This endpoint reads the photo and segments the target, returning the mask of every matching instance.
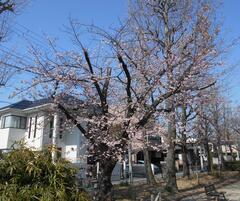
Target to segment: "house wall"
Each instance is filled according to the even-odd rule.
[[[25,137],[25,141],[27,146],[33,148],[37,150],[42,150],[43,140],[44,135],[43,137],[44,119],[45,119],[43,115],[45,115],[42,113],[33,113],[28,115],[27,124],[27,128],[24,135]],[[35,119],[37,115],[36,134],[34,137],[35,127]],[[30,136],[29,135],[30,123],[30,119],[32,116],[32,123],[31,127]]]
[[[9,128],[9,135],[7,148],[10,148],[13,144],[14,143],[17,141],[17,142],[21,140],[24,140],[25,129],[21,129]]]
[[[64,144],[65,146],[63,150],[63,157],[68,160],[74,163],[78,163],[81,162],[86,161],[85,157],[83,156],[85,155],[87,150],[86,147],[86,142],[85,138],[79,130],[78,128],[74,127],[73,128],[68,130],[69,131],[65,131],[63,135],[64,139]]]
[[[57,137],[56,141],[57,143],[57,147],[61,149],[61,156],[66,159],[73,163],[77,163],[81,162],[86,161],[86,157],[82,156],[86,154],[86,146],[85,142],[86,142],[85,138],[82,134],[77,127],[67,128],[64,127],[64,129],[62,133],[62,137],[60,140],[59,131],[59,127],[60,117],[58,117],[58,124],[57,122],[58,129],[56,129],[57,133]],[[48,115],[49,114],[43,113],[38,114],[38,127],[37,131],[36,138],[33,138],[33,134],[34,126],[32,123],[32,132],[31,137],[32,138],[28,139],[29,124],[29,118],[31,115],[34,121],[34,119],[36,115],[36,113],[33,114],[28,116],[28,124],[27,128],[28,128],[25,134],[25,138],[28,146],[33,147],[34,147],[39,150],[52,144],[53,138],[49,136],[50,132],[50,119]]]
[[[47,113],[43,112],[34,111],[33,113],[29,112],[24,115],[24,113],[22,111],[10,113],[15,115],[26,116],[27,118],[27,122],[26,129],[16,129],[12,128],[0,129],[0,149],[4,149],[9,148],[15,141],[24,140],[27,146],[36,150],[41,150],[46,147],[52,144],[53,139],[49,136],[50,130],[50,119]],[[60,140],[59,133],[59,129],[57,129],[57,147],[61,149],[62,153],[62,157],[74,163],[81,163],[86,162],[86,151],[87,151],[85,138],[79,130],[78,128],[73,126],[74,127],[68,129],[64,127],[62,134],[62,138]],[[36,133],[34,137],[35,127],[35,119],[37,115]],[[30,128],[30,118],[32,118],[31,131]],[[1,119],[0,124],[1,126]],[[58,120],[59,123],[59,117]]]
[[[230,145],[223,145],[221,146],[222,148],[222,152],[225,153],[231,153],[229,146]],[[237,153],[237,143],[236,145],[234,144],[231,145],[232,151],[233,153]]]
[[[7,149],[11,148],[12,145],[17,141],[23,140],[24,138],[25,129],[7,128],[0,128],[0,149]],[[7,113],[1,116],[0,121],[0,127],[1,125],[2,117],[4,116],[13,115],[25,116],[20,113],[16,111],[15,112]]]
[[[46,113],[44,117],[44,122],[42,126],[42,146],[45,147],[46,147],[52,144],[52,138],[50,138],[50,118]]]
[[[4,128],[6,129],[1,129],[0,132],[0,149],[7,149],[8,148],[8,144],[9,132],[9,128]]]
[[[6,129],[1,129],[0,132],[0,149],[7,149],[11,148],[12,145],[17,141],[24,140],[24,137],[25,129],[20,129],[8,128],[4,128]]]

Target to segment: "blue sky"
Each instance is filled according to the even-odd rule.
[[[67,25],[69,16],[80,21],[81,23],[88,24],[93,23],[106,29],[107,29],[111,26],[117,25],[119,20],[127,16],[127,6],[128,0],[70,0],[66,1],[60,0],[34,0],[16,16],[12,19],[11,28],[12,32],[9,38],[10,43],[4,45],[10,48],[17,48],[17,53],[24,55],[26,50],[22,46],[22,42],[20,38],[16,39],[14,35],[17,32],[27,32],[35,42],[41,45],[43,40],[42,34],[46,33],[51,36],[59,38],[60,47],[67,48],[70,43],[65,33],[62,32],[63,28],[63,25]],[[218,11],[222,17],[223,27],[223,37],[226,42],[230,42],[234,38],[240,37],[240,11],[239,13],[240,4],[240,0],[224,0],[222,5],[219,7]],[[236,104],[240,103],[240,45],[238,44],[229,51],[226,61],[230,66],[234,66],[233,71],[224,78],[225,94]],[[17,82],[18,82],[18,78],[10,81],[6,90],[0,89],[0,101],[13,102],[17,100],[7,99]],[[0,102],[0,107],[7,103]]]
[[[226,89],[226,96],[231,100],[233,104],[240,104],[240,43],[238,42],[228,53],[226,62],[229,66],[230,68],[233,67],[233,70],[226,76],[223,84]],[[223,1],[223,5],[224,6],[220,7],[223,18],[222,20],[223,22],[223,38],[227,44],[228,41],[229,42],[235,38],[239,38],[240,36],[240,10],[239,12],[240,5],[240,1],[238,0],[225,0]]]
[[[21,10],[17,16],[13,16],[11,24],[10,34],[8,43],[3,45],[11,49],[16,49],[17,54],[24,55],[26,54],[26,42],[21,36],[23,33],[27,34],[26,37],[33,41],[36,45],[40,45],[42,47],[46,47],[43,34],[58,38],[61,48],[67,49],[67,47],[71,47],[71,42],[68,35],[63,32],[64,28],[64,25],[68,25],[70,15],[74,19],[75,19],[84,24],[91,24],[93,23],[106,29],[110,27],[118,24],[119,20],[127,16],[127,0],[71,0],[67,1],[51,0],[34,0],[22,10]],[[12,99],[7,98],[10,96],[16,85],[22,77],[15,78],[10,81],[6,89],[0,89],[0,107],[18,100],[18,98]],[[20,33],[20,36],[16,37],[16,33]],[[85,41],[87,46],[89,41]]]

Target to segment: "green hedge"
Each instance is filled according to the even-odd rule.
[[[226,161],[225,163],[224,161],[224,166],[225,170],[236,171],[240,171],[240,161]]]

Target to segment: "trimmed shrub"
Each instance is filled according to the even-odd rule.
[[[224,164],[225,170],[236,171],[240,171],[240,161],[225,161]]]
[[[39,152],[35,152],[21,145],[18,149],[14,150],[7,154],[3,155],[0,161],[0,200],[9,201],[16,201],[16,197],[18,201],[54,201],[56,200],[63,201],[67,200],[72,201],[88,201],[89,199],[85,193],[77,191],[75,179],[76,171],[69,162],[59,158],[54,165],[52,162],[51,157],[49,151]]]

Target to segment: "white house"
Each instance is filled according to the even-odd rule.
[[[41,150],[48,147],[52,144],[56,145],[58,150],[62,157],[68,160],[73,163],[87,162],[85,157],[86,151],[85,138],[78,129],[79,128],[74,127],[66,129],[63,123],[64,121],[63,117],[58,113],[52,114],[51,107],[52,109],[53,104],[51,99],[43,99],[36,101],[23,100],[19,102],[9,105],[0,109],[0,150],[6,150],[11,149],[14,143],[21,140],[28,146],[36,150]]]

